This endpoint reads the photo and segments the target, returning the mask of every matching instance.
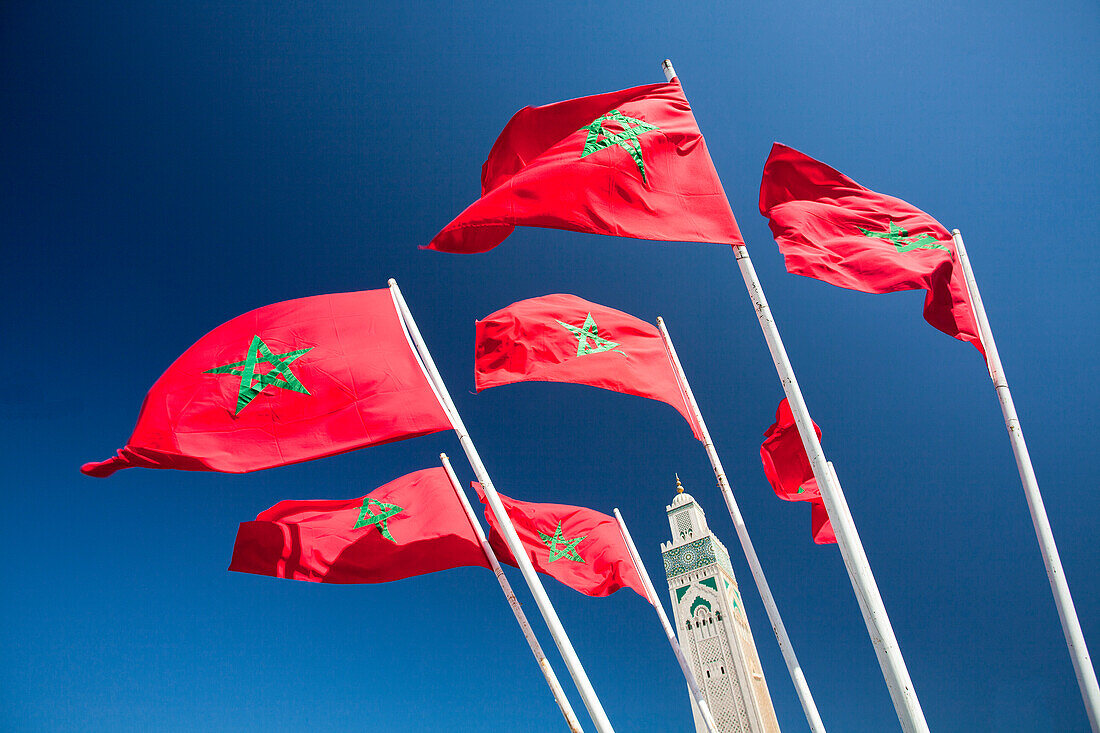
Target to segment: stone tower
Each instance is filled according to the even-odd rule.
[[[723,733],[778,733],[779,728],[727,550],[708,528],[703,511],[690,494],[685,493],[677,477],[677,495],[666,509],[673,539],[661,546],[679,642],[711,710],[719,731]],[[696,732],[705,733],[706,728],[692,699]]]

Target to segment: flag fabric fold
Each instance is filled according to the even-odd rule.
[[[761,459],[766,476],[777,496],[786,501],[805,501],[811,503],[811,522],[814,541],[818,544],[836,543],[836,538],[808,458],[787,399],[783,398],[777,409],[775,423],[767,429],[760,451]],[[820,440],[821,429],[814,422],[813,427]]]
[[[817,544],[836,544],[837,540],[829,517],[826,509],[822,501],[811,502],[811,525],[814,542]]]
[[[516,226],[542,227],[652,240],[709,242],[741,245],[743,241],[702,136],[678,80],[650,85],[523,109],[516,113],[501,133],[482,168],[482,196],[437,234],[425,248],[448,252],[473,253],[488,251],[504,240]]]
[[[405,475],[361,497],[349,500],[285,500],[259,514],[255,521],[240,523],[229,571],[324,583],[381,583],[462,566],[491,567],[443,468],[431,468]]]
[[[673,407],[688,421],[696,438],[702,440],[701,431],[695,421],[659,331],[652,325],[623,312],[566,294],[554,294],[520,301],[490,315],[476,323],[475,366],[475,385],[478,392],[488,388],[525,381],[540,381],[577,383],[665,402]]]
[[[924,317],[929,324],[955,338],[972,344],[984,354],[974,313],[960,267],[956,267],[953,236],[930,215],[897,198],[869,190],[834,169],[787,146],[775,143],[763,170],[759,203],[760,212],[768,219],[788,272],[814,278],[845,288],[876,294],[905,290],[925,289]]]
[[[615,518],[588,508],[568,505],[523,502],[509,498],[497,492],[535,569],[586,595],[593,596],[606,596],[624,587],[630,588],[648,601],[643,583]],[[517,566],[513,555],[501,533],[497,519],[488,503],[482,486],[476,482],[471,482],[485,507],[485,516],[490,528],[489,541],[500,562]]]
[[[127,467],[246,472],[318,458],[364,447],[451,429],[451,424],[410,344],[388,289],[304,297],[259,308],[218,326],[185,351],[152,386],[145,399],[131,438],[114,458],[82,466],[83,473],[100,478]]]

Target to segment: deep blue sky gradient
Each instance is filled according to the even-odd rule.
[[[872,188],[904,198],[964,233],[1011,382],[1087,641],[1100,650],[1096,453],[1100,193],[1099,8],[1088,2],[646,4],[642,3],[292,3],[5,3],[0,6],[0,232],[7,275],[2,292],[6,384],[0,406],[6,577],[0,588],[0,728],[12,731],[562,730],[557,712],[490,573],[470,567],[379,586],[326,586],[226,573],[236,525],[283,498],[352,498],[450,453],[463,480],[473,477],[450,433],[244,476],[131,469],[101,481],[78,474],[82,462],[105,458],[126,441],[146,389],[182,350],[215,325],[258,305],[320,293],[379,288],[396,276],[499,489],[520,499],[621,508],[651,571],[660,574],[658,543],[669,538],[664,512],[678,472],[730,549],[781,725],[792,732],[806,724],[701,446],[669,406],[581,386],[534,383],[472,393],[473,320],[522,298],[564,291],[670,325],[827,728],[834,731],[895,731],[898,725],[837,550],[811,544],[808,507],[778,501],[759,468],[758,445],[782,394],[730,249],[713,245],[654,243],[523,228],[490,254],[464,257],[417,250],[477,195],[480,166],[498,132],[517,108],[662,80],[660,60],[673,59],[748,243],[829,457],[835,462],[927,718],[934,731],[1072,731],[1088,726],[993,390],[977,351],[929,327],[921,317],[922,292],[867,296],[787,274],[756,203],[761,169],[773,139],[795,146]],[[649,606],[628,592],[593,600],[548,580],[548,589],[617,731],[689,731],[685,685]]]

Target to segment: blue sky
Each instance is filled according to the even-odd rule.
[[[131,469],[98,481],[77,472],[125,443],[148,385],[197,337],[240,312],[292,297],[381,287],[396,276],[498,488],[515,498],[621,509],[648,566],[656,572],[677,471],[730,549],[781,726],[799,731],[805,722],[703,451],[675,410],[659,403],[574,385],[525,383],[472,394],[473,321],[519,299],[564,291],[668,325],[717,445],[825,724],[831,731],[893,731],[898,723],[836,548],[811,544],[808,507],[780,502],[766,485],[757,450],[782,393],[731,252],[719,245],[644,242],[523,228],[487,255],[448,255],[416,249],[477,196],[480,166],[500,129],[517,108],[662,80],[660,60],[673,59],[741,226],[829,457],[835,463],[932,730],[1083,730],[1088,727],[994,393],[978,353],[924,323],[921,292],[871,296],[788,275],[756,205],[761,167],[776,139],[963,230],[1019,411],[1086,639],[1100,645],[1095,443],[1098,278],[1100,9],[1086,2],[624,4],[270,3],[5,3],[0,10],[0,234],[9,275],[1,295],[8,366],[0,417],[7,580],[0,587],[0,727],[9,730],[560,730],[559,716],[490,573],[470,567],[378,586],[325,586],[226,573],[236,525],[283,498],[353,498],[450,453],[463,480],[473,477],[450,433],[243,476]],[[593,600],[547,580],[548,590],[618,731],[689,731],[690,714],[683,680],[650,607],[628,592]]]

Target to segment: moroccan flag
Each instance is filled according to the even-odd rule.
[[[410,344],[388,289],[301,298],[270,305],[234,318],[211,331],[183,353],[153,385],[146,397],[131,438],[113,459],[83,465],[82,472],[99,478],[130,466],[243,473],[327,456],[359,448],[452,428]]]
[[[689,423],[697,439],[702,439],[658,329],[628,314],[566,294],[555,294],[517,302],[476,322],[475,381],[477,391],[496,386],[524,381],[544,381],[578,383],[666,402],[678,410]]]
[[[985,354],[961,269],[955,266],[954,244],[950,233],[928,214],[897,198],[869,190],[834,169],[787,146],[775,142],[763,171],[759,205],[761,213],[767,217],[789,272],[819,279],[841,287],[874,294],[917,289],[927,290],[923,317],[934,327],[958,339],[972,343]]]
[[[643,583],[632,561],[628,548],[615,518],[587,508],[568,505],[532,503],[513,500],[497,492],[535,569],[588,596],[606,596],[624,587],[630,588],[648,600]],[[490,527],[489,541],[500,562],[517,566],[513,556],[500,532],[499,524],[486,499],[480,483],[472,482],[486,508],[485,515]]]
[[[542,227],[652,240],[709,242],[742,245],[743,241],[702,136],[678,80],[523,109],[516,113],[501,133],[482,168],[482,195],[425,246],[440,251],[463,253],[485,252],[503,241],[516,226]]]
[[[462,566],[490,566],[444,468],[432,468],[405,475],[360,498],[349,500],[282,501],[258,515],[255,521],[240,523],[229,570],[283,578],[328,583],[380,583]]]
[[[809,501],[812,506],[812,529],[815,543],[820,544],[836,543],[836,539],[815,478],[795,423],[788,401],[784,398],[777,408],[776,421],[765,433],[765,439],[761,446],[760,453],[765,473],[777,496],[787,501]],[[820,440],[821,434],[820,429],[815,422],[813,426]]]

